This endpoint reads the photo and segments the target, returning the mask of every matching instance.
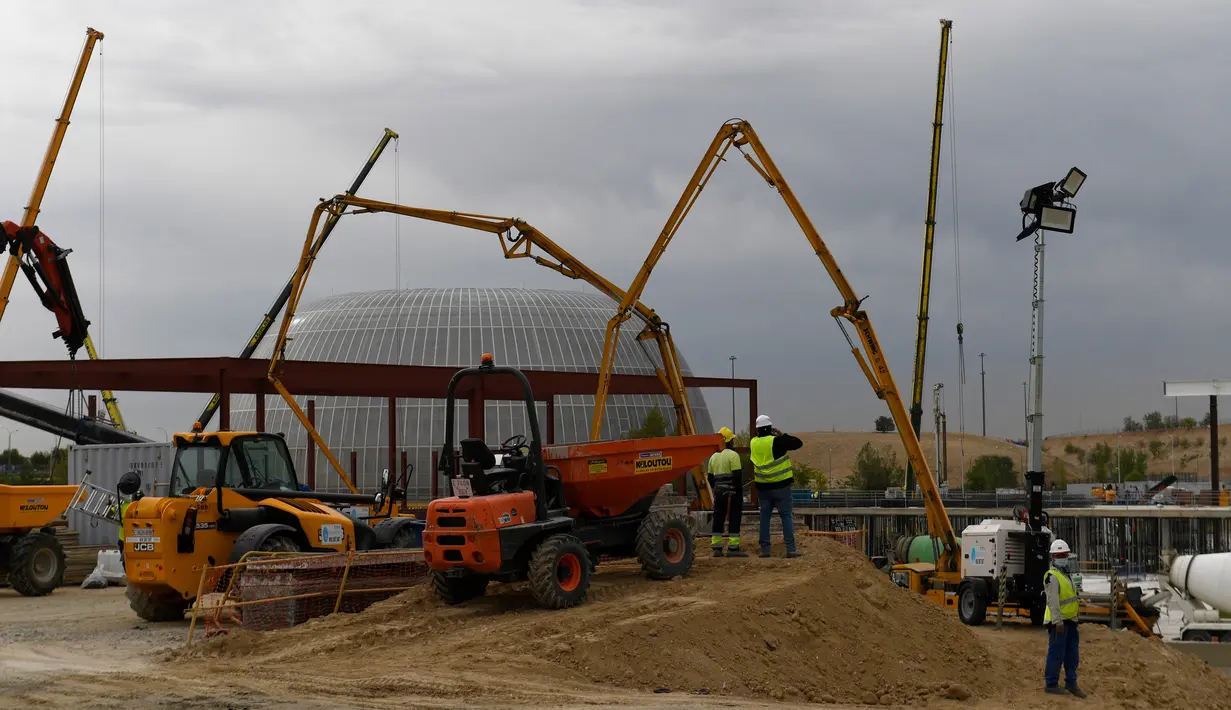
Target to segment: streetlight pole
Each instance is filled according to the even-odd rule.
[[[11,474],[12,465],[12,437],[14,433],[20,431],[20,429],[9,429],[6,427],[0,427],[0,428],[7,432],[8,436],[6,469],[7,468]]]
[[[159,430],[164,434],[164,441],[167,442],[169,441],[169,436],[166,429],[161,427],[155,427]]]
[[[731,390],[731,426],[734,427],[736,422],[735,399],[735,388],[733,383]],[[734,382],[735,376],[735,362],[738,358],[732,354],[729,358],[731,366],[731,378]]]
[[[1117,472],[1118,484],[1122,486],[1123,482],[1121,468],[1121,437],[1117,436],[1116,458],[1117,460]]]
[[[1024,380],[1022,384],[1023,388],[1024,421],[1025,431],[1025,440],[1029,446],[1030,433],[1029,426],[1030,420],[1028,402],[1028,383]]]
[[[986,426],[986,405],[985,382],[985,374],[984,361],[985,353],[981,352],[979,355],[980,359],[981,373],[981,389],[982,411],[982,436],[987,437]]]

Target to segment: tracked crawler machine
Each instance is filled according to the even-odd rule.
[[[515,368],[495,366],[492,355],[484,354],[480,367],[464,369],[455,374],[448,387],[444,445],[439,460],[439,472],[450,479],[454,496],[431,502],[424,534],[424,558],[431,570],[431,583],[441,600],[454,605],[484,594],[489,581],[529,581],[533,597],[543,607],[557,609],[575,606],[585,600],[594,569],[601,556],[636,557],[650,579],[669,579],[687,574],[694,559],[693,529],[687,514],[652,509],[659,488],[723,448],[721,435],[694,435],[623,441],[601,441],[544,448],[531,387],[525,375]],[[523,389],[529,433],[511,438],[495,453],[481,439],[469,438],[460,441],[460,461],[455,448],[456,391],[462,380],[500,375],[516,378]]]

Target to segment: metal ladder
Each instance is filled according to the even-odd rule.
[[[91,471],[87,470],[74,496],[69,505],[61,516],[62,519],[66,517],[69,511],[77,511],[94,518],[105,521],[118,526],[120,524],[119,513],[120,500],[116,491],[110,491],[94,484],[89,481]]]

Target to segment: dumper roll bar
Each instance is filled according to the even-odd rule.
[[[456,469],[455,460],[455,424],[456,410],[455,404],[457,387],[463,380],[473,377],[481,378],[487,375],[510,375],[517,379],[522,388],[530,432],[530,443],[527,461],[527,471],[531,476],[535,501],[536,519],[543,520],[548,517],[546,498],[545,473],[542,457],[542,442],[536,407],[530,382],[520,370],[510,367],[496,367],[491,354],[484,353],[479,367],[459,370],[452,378],[448,387],[446,398],[445,440],[439,458],[437,473],[451,478]]]

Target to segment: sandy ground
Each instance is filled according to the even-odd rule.
[[[121,588],[90,592],[66,587],[40,600],[0,592],[0,706],[17,708],[248,709],[550,707],[698,708],[899,707],[1078,708],[1076,699],[1048,697],[1041,691],[1046,635],[1026,624],[965,628],[955,616],[894,585],[856,553],[827,540],[808,541],[803,560],[698,560],[691,576],[665,583],[643,580],[634,564],[614,564],[599,574],[586,605],[557,613],[536,609],[520,586],[496,585],[488,596],[459,607],[444,607],[419,588],[357,614],[317,619],[291,631],[237,633],[184,649],[187,622],[153,625],[138,620],[129,610]],[[1103,708],[1231,708],[1231,680],[1187,655],[1134,635],[1083,626],[1082,682],[1093,698],[1085,705]]]

